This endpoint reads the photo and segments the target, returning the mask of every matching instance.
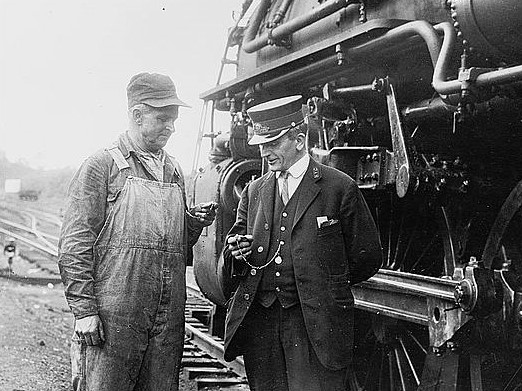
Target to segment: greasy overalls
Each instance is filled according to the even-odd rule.
[[[178,184],[157,182],[132,176],[128,165],[118,148],[109,150],[120,171],[127,170],[129,174],[122,189],[109,213],[94,245],[95,266],[94,271],[94,287],[100,315],[107,340],[100,346],[89,346],[73,341],[71,349],[72,355],[73,384],[75,390],[98,391],[168,391],[177,390],[184,337],[185,267],[187,248],[185,237],[185,204],[182,190]]]

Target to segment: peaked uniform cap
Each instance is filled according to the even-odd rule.
[[[128,108],[130,108],[137,104],[143,103],[153,107],[164,107],[173,105],[178,106],[191,107],[178,98],[174,83],[169,76],[156,73],[144,73],[146,72],[135,75],[131,78],[127,88]]]
[[[253,123],[253,135],[247,144],[254,145],[263,144],[277,139],[285,134],[292,128],[304,122],[302,107],[302,95],[294,95],[273,100],[257,105],[246,110]]]

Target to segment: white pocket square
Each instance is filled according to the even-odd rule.
[[[317,223],[317,227],[320,228],[321,228],[322,224],[328,221],[328,217],[326,216],[318,216],[317,218],[316,216]]]

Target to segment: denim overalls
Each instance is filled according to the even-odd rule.
[[[95,268],[94,273],[94,290],[106,338],[103,346],[87,346],[74,340],[71,347],[74,390],[91,391],[167,391],[178,390],[178,380],[184,339],[185,267],[187,245],[184,239],[185,227],[185,207],[182,189],[177,183],[165,183],[129,176],[116,200],[94,245]],[[130,171],[129,166],[118,148],[109,150],[119,169]]]

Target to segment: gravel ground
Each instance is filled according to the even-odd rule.
[[[33,264],[20,257],[13,263],[14,275],[7,276],[7,260],[0,254],[0,391],[50,391],[71,390],[70,373],[69,344],[72,333],[72,316],[64,298],[62,285],[56,275],[38,268]],[[185,384],[183,376],[181,376],[180,391],[194,390],[192,384]]]
[[[0,391],[47,391],[66,390],[70,389],[69,347],[69,341],[71,333],[72,317],[66,305],[60,285],[39,286],[19,282],[13,279],[0,278]]]

